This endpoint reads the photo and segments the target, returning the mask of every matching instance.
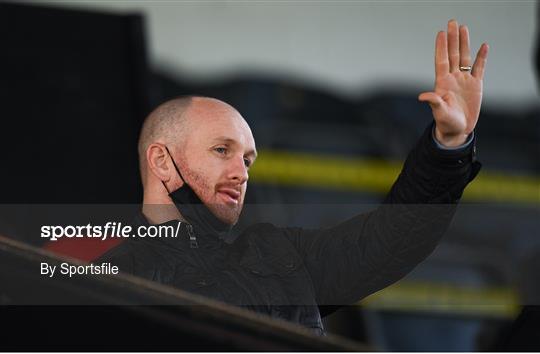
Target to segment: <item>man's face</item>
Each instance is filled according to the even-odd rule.
[[[175,158],[179,163],[179,167],[183,176],[202,201],[220,220],[231,225],[237,222],[241,212],[247,187],[248,171],[256,157],[255,143],[249,126],[236,110],[220,102],[197,102],[188,108],[185,114],[189,114],[188,134],[182,150],[175,153]]]

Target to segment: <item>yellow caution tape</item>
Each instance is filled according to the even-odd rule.
[[[407,281],[401,281],[362,300],[359,304],[367,308],[379,310],[422,313],[433,313],[468,316],[477,316],[495,318],[512,318],[516,317],[520,309],[517,292],[508,288],[498,288],[494,287],[482,288],[467,287],[448,284],[439,284],[431,282]]]
[[[401,171],[402,162],[388,161],[380,159],[365,159],[280,151],[263,150],[250,172],[250,179],[256,183],[343,190],[382,193],[386,193]],[[475,180],[468,185],[463,197],[467,201],[494,201],[536,203],[540,202],[540,180],[538,176],[517,175],[482,170]]]

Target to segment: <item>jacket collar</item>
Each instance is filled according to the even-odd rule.
[[[143,239],[151,242],[155,241],[175,248],[184,249],[210,248],[212,249],[219,248],[225,242],[229,243],[228,240],[222,239],[214,235],[203,235],[195,233],[191,224],[177,219],[168,221],[164,223],[152,225],[141,211],[138,211],[135,216],[133,222],[135,228],[142,226],[148,227],[151,226],[172,226],[174,230],[178,230],[176,237],[153,237],[155,238],[146,237]]]

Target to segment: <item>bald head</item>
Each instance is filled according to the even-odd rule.
[[[167,146],[182,150],[194,127],[203,124],[210,124],[219,117],[228,117],[233,119],[237,119],[247,126],[247,124],[235,108],[224,102],[214,98],[195,96],[183,96],[164,102],[148,115],[143,124],[138,143],[138,149],[140,169],[143,185],[145,185],[147,167],[146,152],[151,143],[161,143]]]
[[[236,109],[226,103],[216,99],[196,96],[178,98],[165,102],[154,110],[145,120],[141,133],[138,147],[140,160],[141,174],[144,190],[143,205],[167,205],[174,204],[170,194],[186,184],[193,190],[204,204],[221,220],[229,224],[236,223],[241,212],[247,187],[248,172],[257,155],[254,138],[248,124]]]

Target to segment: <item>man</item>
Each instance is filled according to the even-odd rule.
[[[320,334],[324,333],[319,308],[328,305],[337,306],[350,304],[399,280],[430,254],[450,222],[463,189],[476,175],[480,166],[475,160],[473,131],[479,116],[482,93],[482,81],[488,49],[486,43],[481,46],[473,66],[470,54],[468,29],[453,20],[448,23],[448,32],[438,32],[435,59],[436,74],[435,91],[420,94],[419,99],[431,105],[435,122],[426,131],[408,157],[401,173],[382,205],[374,211],[360,215],[329,229],[307,230],[299,228],[279,228],[270,224],[254,224],[233,240],[228,237],[230,229],[237,221],[242,209],[250,169],[257,156],[254,139],[247,123],[233,107],[215,99],[199,97],[178,98],[162,104],[145,121],[140,138],[139,149],[144,195],[142,213],[138,218],[139,224],[180,224],[182,232],[178,239],[130,239],[101,258],[118,266],[120,270],[304,325]]]

